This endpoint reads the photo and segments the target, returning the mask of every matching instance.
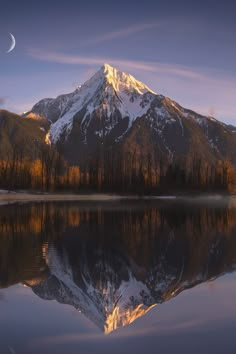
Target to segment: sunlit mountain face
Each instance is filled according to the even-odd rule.
[[[236,227],[236,210],[234,205],[226,199],[203,204],[199,201],[189,206],[189,202],[171,201],[144,201],[112,203],[97,203],[92,207],[86,204],[52,204],[54,203],[29,205],[2,206],[0,216],[0,287],[7,287],[18,282],[31,287],[33,292],[42,299],[51,300],[74,307],[92,321],[106,334],[131,323],[145,314],[155,306],[169,300],[185,290],[203,282],[209,281],[236,268],[236,239],[234,235]]]

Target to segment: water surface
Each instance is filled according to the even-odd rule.
[[[234,271],[236,267],[236,202],[234,198],[198,199],[180,200],[154,200],[54,203],[31,203],[0,206],[0,353],[102,353],[174,353],[236,353],[236,344],[234,339],[236,327],[236,279]]]

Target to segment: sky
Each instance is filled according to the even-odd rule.
[[[154,91],[172,98],[185,107],[193,109],[203,114],[213,116],[227,123],[236,124],[236,106],[235,102],[236,92],[236,23],[235,19],[236,2],[229,0],[221,1],[201,0],[195,1],[151,0],[141,1],[101,1],[60,0],[40,1],[14,0],[10,1],[1,0],[0,9],[0,108],[20,113],[31,109],[33,105],[41,99],[71,92],[91,76],[106,62],[131,74],[148,85]],[[10,53],[6,53],[10,46],[9,31],[16,37],[16,47]]]

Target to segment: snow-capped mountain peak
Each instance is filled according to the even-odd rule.
[[[102,128],[100,123],[100,129],[95,128],[95,135],[101,137],[109,134],[114,128],[119,126],[122,120],[127,119],[120,132],[121,137],[132,124],[136,118],[145,114],[150,107],[150,105],[156,94],[144,84],[136,79],[131,75],[120,71],[108,64],[104,64],[91,78],[73,92],[69,94],[59,96],[54,99],[48,99],[42,100],[34,106],[29,114],[33,113],[46,118],[52,123],[48,137],[54,144],[61,138],[67,139],[73,127],[75,118],[80,124],[80,129],[85,145],[87,142],[87,135],[89,128],[93,122],[103,121]]]
[[[148,92],[155,94],[155,92],[153,91],[147,86],[141,82],[137,80],[131,75],[127,73],[123,72],[120,71],[113,67],[108,64],[104,64],[100,70],[98,71],[102,74],[103,74],[108,84],[112,85],[114,89],[118,92],[122,90],[127,90],[131,92],[136,92],[141,95]]]
[[[54,99],[47,98],[40,101],[25,116],[29,118],[46,118],[50,125],[45,142],[57,146],[68,162],[73,163],[85,164],[87,159],[96,156],[101,145],[123,152],[123,148],[131,155],[135,149],[137,155],[144,156],[145,162],[150,154],[159,159],[162,154],[168,160],[172,160],[176,157],[189,156],[190,160],[194,154],[193,151],[210,161],[219,160],[229,155],[235,162],[235,153],[232,148],[235,144],[235,137],[232,130],[225,125],[210,117],[203,116],[183,107],[176,102],[162,95],[154,93],[148,86],[137,80],[131,75],[116,69],[108,64],[104,64],[91,78],[71,93],[61,95]]]

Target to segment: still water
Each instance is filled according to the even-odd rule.
[[[211,353],[236,353],[236,274],[236,198],[199,199],[181,200],[148,200],[104,202],[42,203],[6,205],[0,207],[0,353],[33,354],[115,353]]]

